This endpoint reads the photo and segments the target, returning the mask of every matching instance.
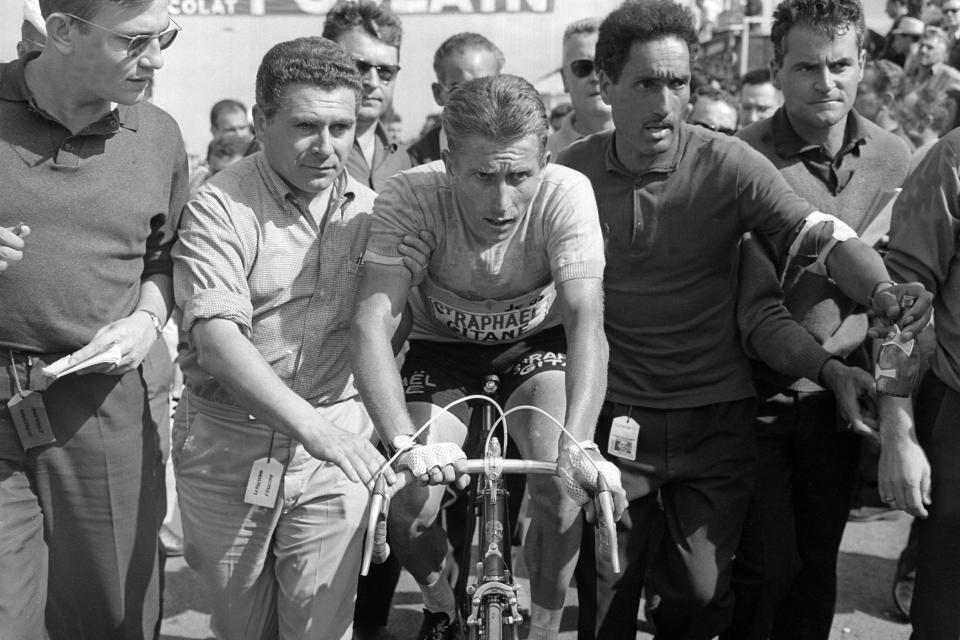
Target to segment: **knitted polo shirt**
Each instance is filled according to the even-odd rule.
[[[186,155],[178,126],[169,115],[149,103],[121,106],[75,134],[35,106],[24,78],[24,67],[29,60],[0,64],[0,225],[10,227],[24,221],[30,228],[22,260],[0,274],[0,348],[43,353],[71,352],[88,343],[100,328],[133,312],[138,302],[142,277],[172,273],[171,251],[181,210],[187,198],[188,172]]]
[[[811,145],[799,138],[782,107],[772,117],[744,128],[737,135],[771,161],[794,191],[822,211],[836,216],[860,233],[868,222],[867,215],[877,193],[902,185],[909,166],[909,150],[902,141],[853,111],[848,116],[843,147],[832,163],[816,145]],[[867,323],[865,314],[856,312],[858,306],[826,278],[806,272],[801,274],[787,273],[783,283],[786,305],[795,319],[803,325],[828,352],[845,357],[858,350],[866,335]],[[809,380],[790,380],[761,365],[757,370],[758,377],[765,381],[803,391],[820,390],[820,386]],[[765,248],[781,277],[784,256],[768,244]],[[853,362],[863,365],[863,353],[858,353]]]

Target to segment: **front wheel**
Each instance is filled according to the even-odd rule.
[[[487,602],[484,614],[484,627],[480,634],[481,640],[517,640],[517,625],[507,623],[504,619],[504,611],[505,605],[503,601],[499,599],[491,599]]]

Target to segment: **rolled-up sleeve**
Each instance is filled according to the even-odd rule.
[[[250,247],[245,247],[237,228],[238,218],[244,212],[215,187],[204,187],[192,198],[183,211],[178,240],[173,250],[174,268],[174,287],[177,306],[183,310],[182,329],[188,334],[197,320],[215,318],[230,320],[238,325],[243,335],[249,338],[251,334],[253,309],[246,275],[249,267]]]

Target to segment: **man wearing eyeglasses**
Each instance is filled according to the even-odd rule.
[[[433,66],[437,79],[432,85],[433,98],[438,106],[443,107],[452,91],[462,84],[472,79],[500,74],[505,61],[502,51],[492,42],[481,34],[465,32],[453,35],[443,42],[434,54]],[[448,148],[442,126],[438,123],[409,148],[409,152],[415,164],[424,164],[441,159],[442,150]]]
[[[391,109],[397,76],[400,70],[399,59],[403,28],[399,19],[389,8],[371,0],[340,0],[326,16],[322,36],[343,45],[354,59],[363,81],[363,89],[354,145],[347,163],[347,171],[358,181],[377,191],[383,187],[387,179],[396,173],[414,165],[405,148],[390,141],[380,119]]]
[[[163,514],[163,477],[157,427],[149,410],[142,366],[168,317],[172,298],[170,254],[181,209],[187,197],[187,161],[179,129],[171,117],[143,100],[179,29],[168,16],[166,0],[132,2],[45,0],[42,5],[47,36],[45,49],[0,67],[0,349],[0,605],[0,636],[7,640],[96,638],[153,639],[160,614],[158,532]],[[40,370],[67,355],[76,363],[106,350],[114,359],[53,381]]]
[[[563,120],[559,130],[551,134],[547,142],[547,149],[554,159],[568,145],[588,135],[613,128],[613,124],[610,107],[601,99],[597,74],[594,65],[594,60],[598,29],[600,22],[599,18],[587,18],[573,22],[566,27],[563,38],[563,65],[560,70],[564,88],[570,96],[573,109]]]
[[[868,429],[858,435],[836,409],[836,396],[817,379],[785,378],[760,365],[753,371],[761,394],[757,421],[759,474],[734,566],[733,582],[737,600],[734,623],[722,638],[828,638],[836,600],[836,566],[839,547],[852,500],[862,436],[876,441],[876,434]],[[890,222],[878,218],[878,195],[903,184],[909,165],[909,152],[904,142],[852,109],[864,71],[864,17],[859,0],[830,0],[816,4],[808,0],[784,0],[774,12],[771,39],[773,43],[772,81],[783,92],[784,104],[772,117],[744,128],[737,135],[770,160],[794,190],[822,211],[838,217],[865,239],[880,239]],[[870,371],[869,355],[863,345],[868,325],[862,308],[823,276],[786,269],[781,256],[760,250],[782,278],[786,308],[835,358]]]

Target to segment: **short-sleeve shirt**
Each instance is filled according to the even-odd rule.
[[[103,326],[132,314],[138,302],[143,278],[172,274],[170,254],[181,210],[187,198],[187,159],[179,129],[173,118],[152,104],[121,105],[75,134],[37,106],[24,79],[24,67],[34,63],[32,57],[0,65],[0,226],[12,227],[22,222],[31,227],[22,261],[0,274],[0,348],[43,353],[71,352],[87,344]]]
[[[188,333],[198,319],[221,318],[235,322],[286,385],[314,405],[334,403],[356,395],[347,349],[362,273],[362,256],[368,237],[374,193],[343,173],[338,179],[325,211],[310,212],[307,203],[293,193],[285,181],[272,169],[261,152],[234,163],[200,187],[184,211],[179,240],[173,252],[175,262],[174,281],[177,304],[183,311],[182,328],[188,343],[181,364],[191,391],[211,400],[234,405],[239,402],[197,366],[197,353]]]
[[[602,278],[604,266],[603,245],[594,195],[587,179],[576,171],[550,164],[541,171],[535,195],[506,238],[495,243],[479,241],[464,222],[460,198],[451,184],[442,162],[435,162],[395,175],[377,197],[366,261],[390,265],[401,264],[398,248],[404,235],[416,235],[421,231],[432,231],[439,245],[430,258],[424,281],[410,293],[414,324],[410,338],[449,342],[466,341],[483,344],[510,343],[561,323],[555,285],[576,278]]]

